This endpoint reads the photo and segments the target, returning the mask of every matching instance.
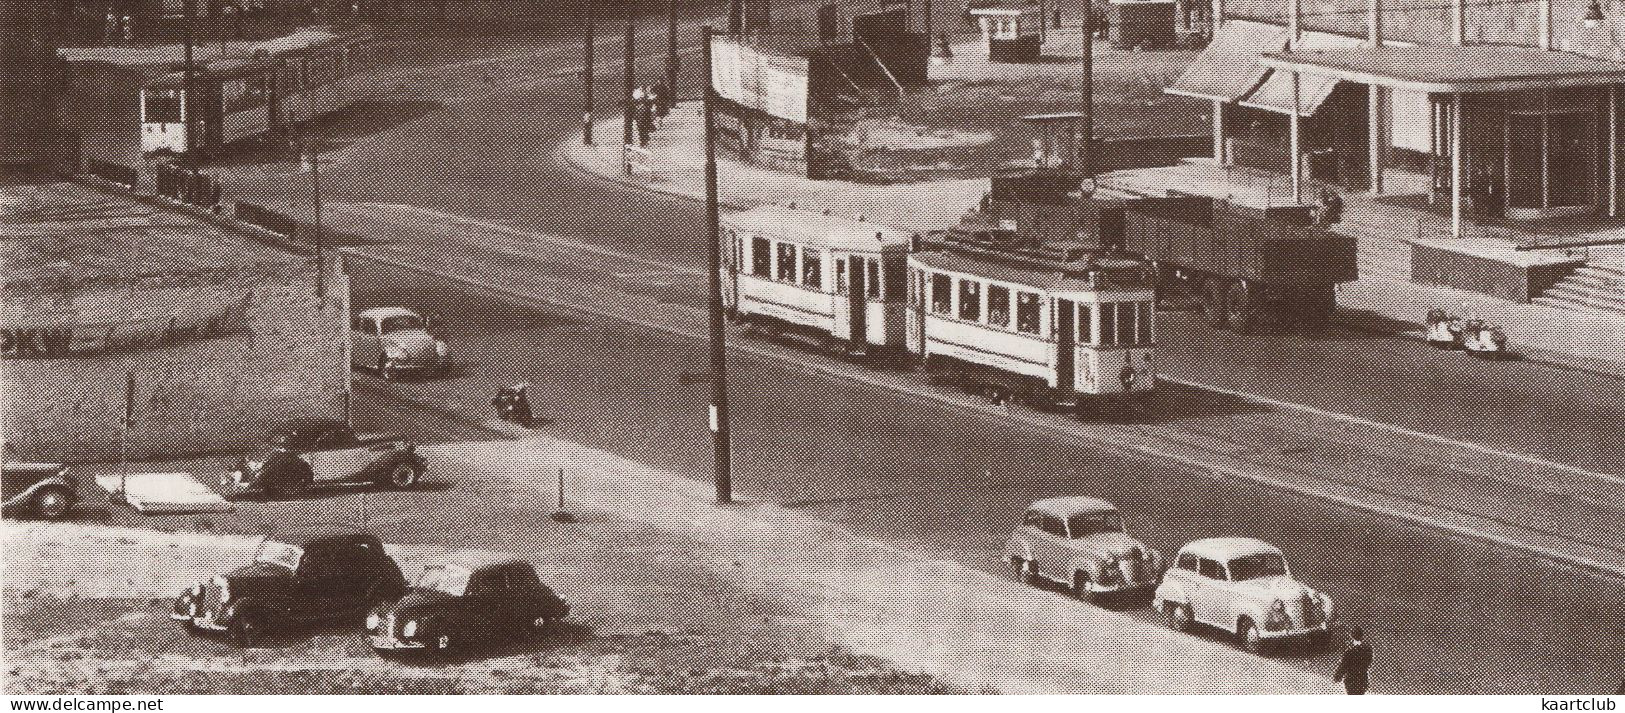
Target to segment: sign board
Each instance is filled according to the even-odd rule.
[[[712,47],[712,84],[718,96],[773,116],[804,124],[807,120],[809,61],[802,57],[784,57],[767,54],[727,37],[714,37]]]

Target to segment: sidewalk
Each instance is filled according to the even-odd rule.
[[[1514,350],[1526,357],[1625,377],[1625,316],[1600,310],[1586,311],[1513,303],[1477,293],[1410,282],[1409,251],[1400,234],[1380,233],[1380,226],[1392,225],[1372,203],[1350,201],[1342,225],[1358,239],[1362,279],[1339,287],[1340,321],[1355,328],[1399,332],[1419,339],[1425,332],[1422,322],[1430,309],[1442,308],[1502,325]],[[741,210],[768,203],[794,203],[802,207],[864,217],[871,221],[909,230],[941,229],[957,221],[989,189],[986,179],[880,186],[814,180],[743,164],[719,154],[719,196],[724,207]],[[591,147],[568,141],[559,149],[565,158],[585,171],[635,186],[699,200],[704,200],[703,125],[696,107],[689,103],[673,110],[664,127],[653,132],[649,146],[651,171],[628,176],[622,171],[621,122],[618,116],[598,121],[593,135],[608,140]],[[1173,173],[1194,170],[1189,166],[1109,174],[1101,183],[1128,193],[1161,193]]]

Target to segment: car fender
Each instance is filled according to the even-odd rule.
[[[1165,580],[1155,591],[1154,603],[1159,609],[1170,603],[1186,606],[1190,605],[1190,596],[1183,586],[1179,582]]]
[[[1268,617],[1267,605],[1248,599],[1248,600],[1231,604],[1236,612],[1232,624],[1231,631],[1239,631],[1241,623],[1244,619],[1250,621],[1262,630]]]
[[[40,491],[49,488],[57,488],[65,490],[69,495],[70,506],[78,502],[79,498],[75,484],[59,476],[44,479],[30,486],[4,502],[4,508],[19,508],[26,507]]]
[[[1004,550],[1004,560],[1012,563],[1018,560],[1033,562],[1033,549],[1030,541],[1020,535],[1016,535],[1007,540]]]

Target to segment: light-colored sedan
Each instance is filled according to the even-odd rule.
[[[1067,588],[1077,596],[1086,600],[1110,593],[1148,591],[1157,586],[1163,569],[1163,556],[1124,532],[1123,517],[1111,503],[1089,497],[1064,497],[1037,501],[1030,505],[1004,547],[1004,558],[1015,567],[1020,578],[1029,583],[1045,580]]]
[[[1235,633],[1239,643],[1250,652],[1260,652],[1267,642],[1296,638],[1308,638],[1324,641],[1326,634],[1336,626],[1336,612],[1331,598],[1294,579],[1281,550],[1259,539],[1235,537],[1198,540],[1183,547],[1157,590],[1154,603],[1176,630],[1185,630],[1198,623]]]
[[[352,319],[352,366],[375,369],[378,374],[387,379],[407,374],[429,374],[442,372],[451,364],[446,343],[428,334],[426,319],[413,311],[398,307],[373,308],[359,313]]]

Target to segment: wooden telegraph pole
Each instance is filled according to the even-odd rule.
[[[704,110],[705,142],[705,165],[709,290],[710,373],[712,385],[712,397],[709,414],[714,446],[714,471],[716,498],[719,503],[732,502],[731,452],[727,391],[725,328],[723,317],[719,207],[712,77],[712,28],[708,25],[703,28],[702,41],[704,89],[702,102]]]
[[[583,2],[583,50],[584,54],[583,65],[584,99],[583,132],[583,141],[585,145],[593,145],[593,124],[594,102],[593,88],[594,78],[594,46],[595,20],[592,2]]]
[[[678,49],[677,32],[677,0],[668,0],[668,20],[667,35],[668,39],[666,67],[666,86],[671,95],[668,99],[675,101],[677,89],[677,78],[679,66],[677,53]]]
[[[728,20],[729,24],[729,34],[733,36],[737,37],[742,33],[743,27],[743,13],[742,0],[730,0]]]
[[[1093,79],[1094,9],[1091,2],[1084,2],[1083,7],[1083,30],[1082,103],[1078,131],[1081,144],[1078,150],[1079,171],[1086,177],[1092,177],[1095,172],[1093,149]]]

